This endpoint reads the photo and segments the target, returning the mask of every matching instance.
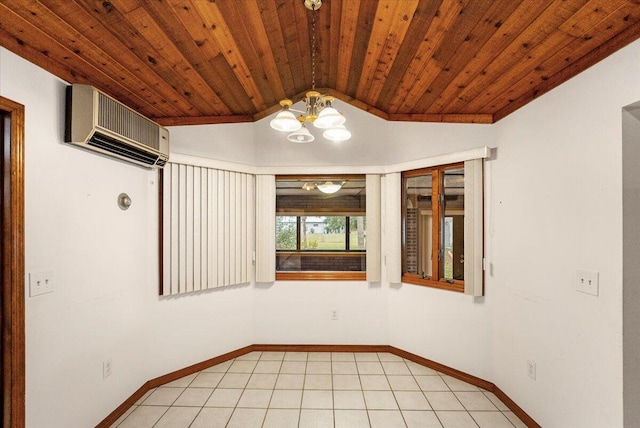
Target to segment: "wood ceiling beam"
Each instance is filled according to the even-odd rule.
[[[247,115],[235,115],[233,116],[207,116],[187,117],[183,116],[173,117],[156,117],[152,118],[154,121],[163,126],[174,126],[197,125],[218,124],[239,123],[254,122],[253,116]]]
[[[395,121],[420,122],[459,123],[491,124],[495,122],[492,114],[401,114],[395,113],[397,114],[389,114],[388,121]]]

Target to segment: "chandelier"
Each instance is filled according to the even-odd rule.
[[[345,183],[345,181],[337,182],[327,181],[323,183],[312,183],[306,182],[303,184],[302,189],[309,191],[317,189],[323,193],[328,194],[332,194],[338,192],[342,187]]]
[[[322,0],[304,0],[304,4],[312,13],[312,43],[311,57],[312,67],[311,71],[312,81],[311,91],[306,92],[304,100],[306,107],[305,111],[291,109],[293,102],[289,99],[284,99],[279,102],[282,109],[270,123],[271,128],[280,131],[289,132],[287,139],[292,142],[301,143],[313,142],[315,138],[306,126],[307,123],[312,123],[316,128],[323,129],[323,136],[332,141],[338,142],[347,140],[351,137],[351,133],[344,125],[346,118],[331,105],[335,99],[333,96],[323,95],[315,90],[315,69],[316,39],[315,35],[317,16],[317,11],[322,4]],[[293,112],[300,113],[297,117]]]

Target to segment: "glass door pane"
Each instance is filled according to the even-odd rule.
[[[459,280],[464,280],[464,168],[453,169],[445,170],[443,176],[443,197],[441,203],[442,215],[441,224],[440,278],[448,281]]]
[[[432,203],[433,177],[431,173],[420,176],[406,178],[404,191],[405,201],[404,243],[405,245],[404,272],[417,275],[423,278],[432,278],[433,237],[432,228],[433,224]]]

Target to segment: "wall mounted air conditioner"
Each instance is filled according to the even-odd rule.
[[[167,129],[141,115],[93,87],[89,85],[74,84],[67,88],[66,124],[65,135],[65,142],[73,144],[111,156],[148,167],[157,168],[162,168],[168,160],[169,154],[169,134]]]

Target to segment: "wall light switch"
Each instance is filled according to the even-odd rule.
[[[103,361],[103,379],[105,379],[110,376],[111,376],[112,372],[112,362],[111,358],[109,358]]]
[[[576,276],[576,290],[578,291],[596,296],[598,296],[599,292],[599,273],[595,271],[578,270]]]
[[[29,296],[32,297],[44,294],[53,292],[53,271],[40,271],[36,272],[29,273]]]

